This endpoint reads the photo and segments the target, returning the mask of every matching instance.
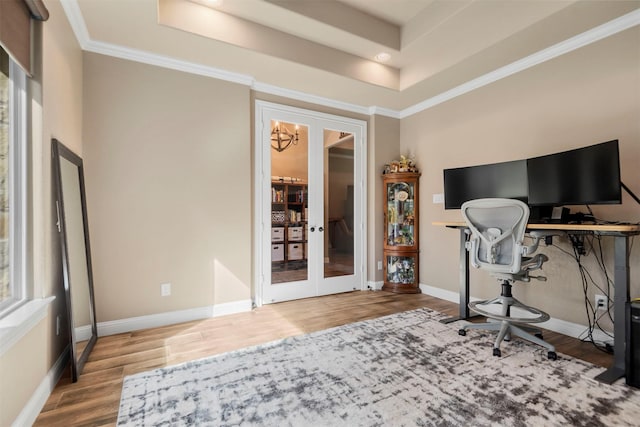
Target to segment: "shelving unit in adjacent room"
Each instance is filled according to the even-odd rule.
[[[272,249],[272,263],[306,262],[307,256],[307,184],[299,182],[272,181],[272,220],[271,237]]]

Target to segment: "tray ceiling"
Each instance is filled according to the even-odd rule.
[[[86,24],[85,49],[99,51],[99,46],[111,46],[244,76],[263,85],[356,104],[400,110],[450,90],[604,24],[640,9],[640,1],[438,0],[226,0],[216,5],[210,0],[62,0],[68,15],[70,10],[76,10],[76,23]],[[389,54],[390,59],[382,64],[374,56],[383,52]]]

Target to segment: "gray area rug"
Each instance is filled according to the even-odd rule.
[[[125,377],[118,419],[118,426],[415,426],[609,426],[640,425],[640,391],[620,383],[605,386],[592,378],[603,369],[561,354],[556,361],[548,361],[545,350],[519,340],[502,344],[502,358],[492,357],[492,337],[486,332],[470,330],[464,338],[457,334],[458,324],[447,325],[437,322],[445,315],[426,309],[419,309],[269,343],[183,364]]]

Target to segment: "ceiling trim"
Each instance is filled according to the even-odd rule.
[[[75,35],[78,42],[83,50],[84,50],[90,39],[87,27],[78,4],[76,0],[59,0]]]
[[[428,99],[400,111],[400,118],[404,118],[433,107],[437,105],[522,71],[603,39],[640,24],[640,8],[634,11],[573,37],[544,49],[533,54],[490,72]]]
[[[400,111],[377,106],[371,106],[367,107],[310,94],[304,92],[293,90],[255,81],[251,88],[258,92],[280,96],[300,101],[306,102],[360,114],[367,115],[380,115],[400,119]]]
[[[373,105],[368,107],[336,100],[259,82],[252,76],[228,71],[149,52],[97,41],[91,40],[82,13],[76,0],[60,0],[78,42],[83,50],[128,60],[218,79],[248,86],[255,91],[271,94],[360,114],[371,115],[379,115],[400,119],[408,117],[512,75],[638,25],[640,25],[640,8],[620,17],[507,65],[485,74],[477,78],[401,110],[395,110]]]
[[[248,86],[254,86],[255,80],[252,76],[231,72],[216,68],[174,58],[167,56],[136,49],[129,48],[112,44],[90,40],[86,45],[84,50],[105,55],[138,62],[184,72],[218,79]]]
[[[366,115],[370,114],[369,108],[324,97],[294,90],[255,81],[251,88],[258,92],[275,95],[329,107],[331,107],[355,113]]]

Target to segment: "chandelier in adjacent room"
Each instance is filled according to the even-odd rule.
[[[275,125],[271,132],[271,144],[272,148],[279,152],[281,152],[293,145],[297,145],[299,138],[298,130],[298,126],[296,125],[295,133],[291,133],[286,127],[278,122],[275,122]]]

